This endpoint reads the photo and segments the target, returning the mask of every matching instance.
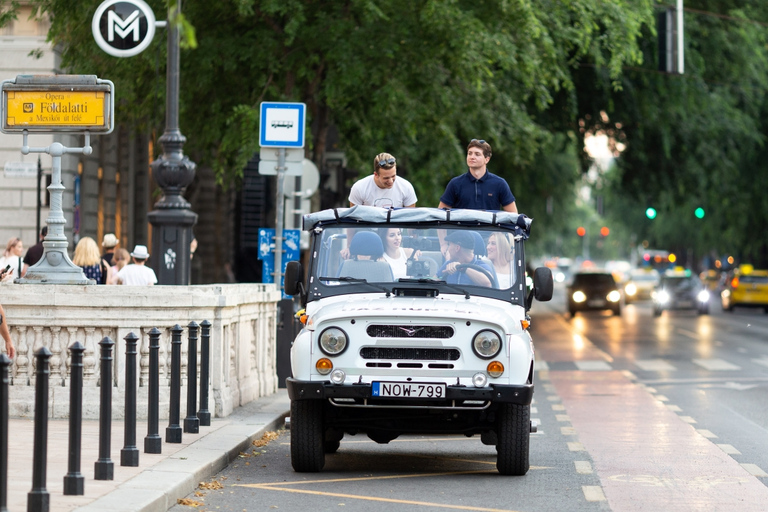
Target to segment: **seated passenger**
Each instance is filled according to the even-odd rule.
[[[454,231],[445,237],[447,255],[449,259],[438,272],[438,278],[444,278],[448,284],[470,284],[480,286],[490,287],[498,285],[489,276],[493,276],[493,270],[489,264],[483,261],[474,254],[475,240],[471,231]],[[485,269],[486,273],[473,268],[456,269],[460,265],[471,265]]]
[[[395,279],[406,278],[408,273],[408,269],[407,260],[413,256],[413,260],[418,260],[420,256],[421,251],[402,247],[402,233],[400,228],[388,228],[379,231],[379,235],[382,239],[384,248],[383,259],[391,266],[393,273]]]
[[[514,257],[514,250],[509,238],[510,235],[500,232],[493,232],[490,236],[486,247],[488,258],[493,264],[500,289],[506,289],[511,287],[515,281],[515,270],[513,265]]]

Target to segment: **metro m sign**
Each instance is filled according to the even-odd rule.
[[[154,36],[156,22],[153,11],[143,0],[106,0],[97,9],[92,20],[92,32],[98,46],[108,54],[118,57],[130,57],[142,52],[151,42]]]

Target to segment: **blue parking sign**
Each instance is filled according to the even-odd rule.
[[[259,228],[259,246],[258,259],[263,261],[262,272],[262,283],[274,283],[275,261],[274,253],[275,245],[275,228]],[[281,277],[280,289],[283,290],[284,284],[284,275],[288,261],[295,261],[299,260],[300,250],[300,230],[292,230],[283,230],[283,247]],[[283,292],[283,298],[288,299],[292,298]]]

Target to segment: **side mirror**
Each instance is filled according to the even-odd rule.
[[[303,271],[301,263],[298,261],[291,261],[287,263],[284,278],[284,290],[287,295],[293,296],[300,292],[300,285],[303,278]]]
[[[533,282],[534,282],[533,290],[534,296],[537,300],[542,302],[551,300],[553,293],[553,279],[551,269],[547,267],[540,267],[534,270]]]

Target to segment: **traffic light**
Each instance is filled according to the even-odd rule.
[[[584,237],[586,233],[586,229],[585,228],[580,226],[580,227],[577,228],[577,235],[581,237]]]
[[[694,213],[696,217],[697,218],[701,219],[704,218],[705,214],[705,212],[703,208],[699,207],[697,208],[696,208]]]
[[[645,213],[647,218],[652,219],[653,219],[656,217],[657,213],[655,209],[651,207],[650,207],[646,209]]]
[[[600,233],[602,237],[606,237],[609,235],[610,231],[608,227],[604,226],[600,229]]]

